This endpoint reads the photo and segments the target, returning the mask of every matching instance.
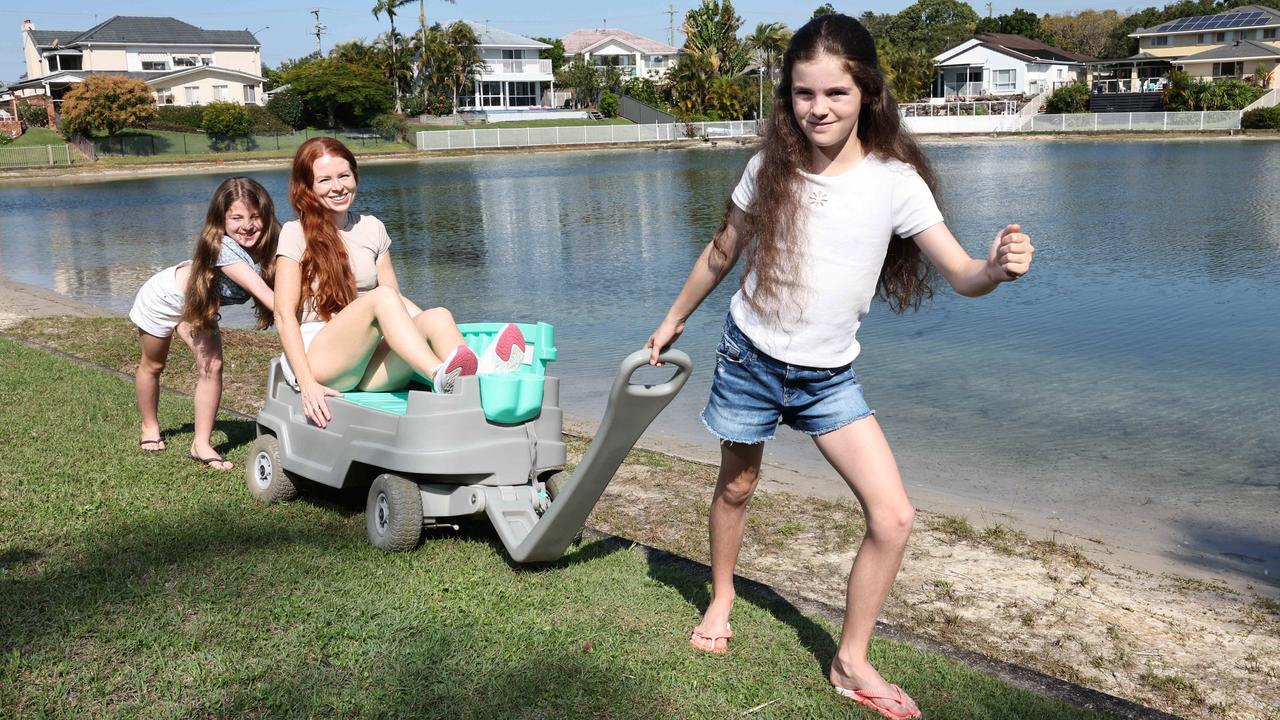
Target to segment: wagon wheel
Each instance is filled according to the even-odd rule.
[[[298,489],[285,470],[281,461],[278,440],[273,435],[265,434],[256,438],[249,450],[249,458],[246,464],[246,485],[252,498],[262,503],[273,503],[291,500],[298,496]]]
[[[366,507],[366,529],[370,543],[390,552],[401,552],[413,549],[420,539],[423,523],[423,512],[420,492],[416,484],[404,478],[389,474],[382,474],[377,477],[370,487]]]

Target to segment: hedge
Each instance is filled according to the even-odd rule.
[[[205,106],[166,106],[158,107],[157,117],[146,125],[147,129],[183,132],[202,132]],[[292,129],[262,106],[251,104],[243,105],[248,111],[253,125],[252,132],[257,133],[284,132]]]
[[[1265,129],[1280,130],[1280,106],[1265,108],[1260,108],[1243,113],[1241,120],[1241,128],[1246,129]]]

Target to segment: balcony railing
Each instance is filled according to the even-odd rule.
[[[539,74],[548,75],[552,72],[550,59],[506,59],[488,61],[483,74]]]
[[[944,84],[944,97],[950,98],[955,97],[966,97],[983,95],[985,92],[982,82],[953,82]]]

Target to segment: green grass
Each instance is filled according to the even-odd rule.
[[[22,147],[56,145],[61,145],[66,144],[61,135],[55,131],[44,128],[30,128],[6,147]]]
[[[536,127],[559,127],[605,125],[624,125],[633,124],[628,120],[620,117],[597,120],[587,118],[581,119],[554,119],[511,121],[476,125],[459,124],[455,125],[428,125],[410,124],[410,132],[430,131],[485,129],[502,129]]]
[[[209,471],[183,457],[190,440],[192,409],[187,399],[166,394],[159,410],[170,448],[159,455],[138,452],[133,388],[127,380],[0,338],[0,554],[0,717],[391,717],[729,718],[774,700],[751,718],[872,717],[832,694],[824,679],[837,628],[803,615],[783,600],[743,593],[736,609],[733,651],[721,658],[689,650],[686,636],[708,599],[706,579],[607,542],[582,543],[550,567],[524,567],[511,564],[485,521],[468,525],[460,533],[433,530],[415,552],[390,556],[364,541],[362,494],[314,490],[295,503],[263,507],[248,500],[241,474]],[[1100,717],[1025,692],[910,646],[875,640],[872,659],[886,675],[909,689],[931,718],[1061,718]],[[224,415],[215,430],[215,445],[242,468],[253,424]],[[103,320],[100,331],[114,338],[87,347],[122,362],[130,346],[118,320]],[[243,372],[242,349],[228,343],[227,373]]]

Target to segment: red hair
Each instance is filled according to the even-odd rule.
[[[318,137],[305,141],[295,153],[289,187],[290,202],[298,217],[306,243],[301,264],[302,280],[302,302],[304,306],[310,297],[320,318],[327,321],[355,299],[357,295],[355,280],[343,242],[332,211],[325,207],[314,190],[314,163],[323,156],[332,156],[344,159],[349,163],[353,177],[358,184],[358,172],[355,158],[348,148],[338,140],[327,137]]]

